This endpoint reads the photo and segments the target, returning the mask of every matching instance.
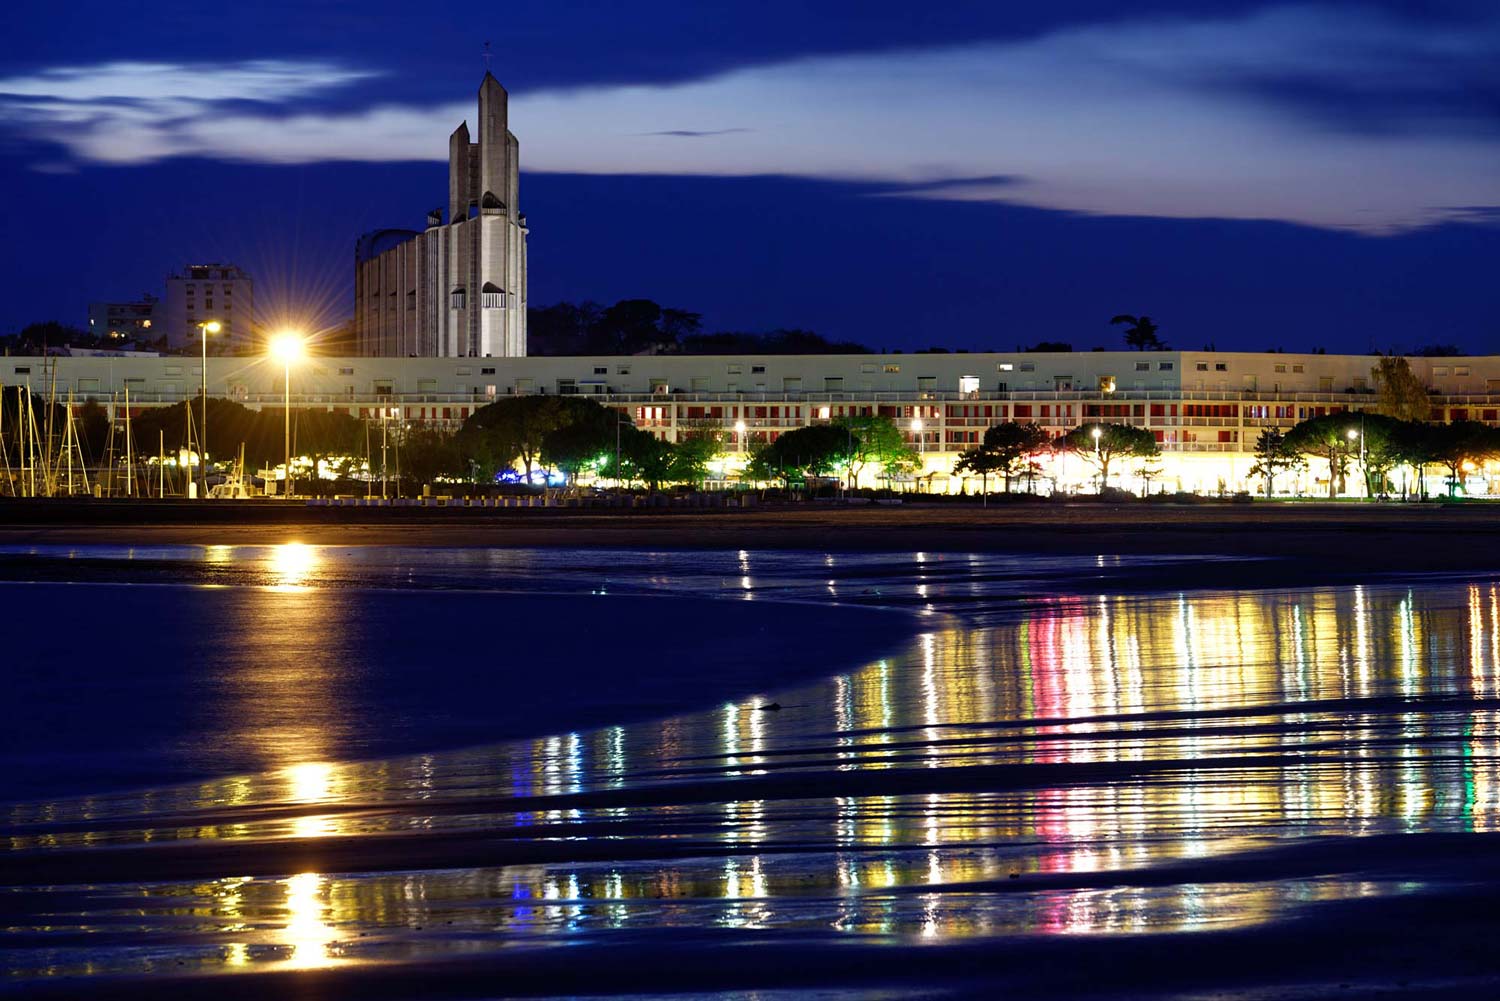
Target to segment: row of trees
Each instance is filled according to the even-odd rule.
[[[1076,455],[1097,469],[1101,488],[1107,486],[1111,467],[1126,459],[1154,460],[1160,456],[1160,448],[1150,431],[1126,425],[1105,423],[1084,423],[1056,440],[1036,423],[1005,422],[989,427],[979,445],[961,452],[955,466],[956,473],[981,476],[982,491],[988,494],[988,478],[995,475],[1003,479],[1005,492],[1010,493],[1013,479],[1024,477],[1030,483],[1041,470],[1039,459],[1045,455],[1064,451]]]
[[[709,354],[801,354],[868,353],[869,348],[856,343],[831,341],[811,331],[798,329],[776,330],[762,335],[735,331],[704,333],[701,313],[666,307],[648,299],[625,299],[608,306],[588,301],[577,303],[560,302],[552,306],[528,309],[528,353],[532,355],[623,355],[650,353]]]
[[[1400,419],[1377,413],[1342,413],[1310,418],[1283,432],[1271,428],[1260,433],[1252,473],[1264,478],[1266,496],[1273,494],[1277,477],[1305,469],[1309,458],[1322,460],[1328,467],[1328,496],[1346,492],[1348,475],[1355,467],[1363,478],[1366,496],[1388,496],[1394,491],[1393,474],[1398,467],[1409,467],[1414,475],[1403,483],[1403,490],[1424,495],[1426,470],[1434,465],[1444,470],[1450,497],[1464,484],[1470,471],[1486,460],[1500,458],[1500,430],[1475,421],[1439,423]]]

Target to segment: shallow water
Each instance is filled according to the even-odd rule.
[[[810,988],[854,979],[890,954],[919,969],[919,944],[1159,936],[1274,927],[1361,901],[1403,899],[1469,883],[1495,865],[1487,834],[1500,806],[1500,589],[1493,581],[1425,579],[1373,586],[1197,592],[1160,590],[1164,580],[1192,580],[1200,562],[993,556],[327,550],[317,548],[12,551],[0,554],[1,589],[64,587],[89,602],[139,600],[198,617],[173,634],[224,637],[204,628],[202,597],[227,594],[252,624],[282,629],[264,652],[274,661],[296,635],[332,657],[309,695],[302,658],[256,678],[253,657],[232,663],[191,724],[267,768],[198,782],[40,798],[5,807],[0,946],[14,986],[35,990],[59,978],[117,976],[99,990],[148,987],[156,976],[235,971],[422,970],[421,992],[470,974],[474,961],[519,993]],[[316,639],[361,615],[363,636],[411,605],[420,617],[446,601],[502,637],[495,661],[526,675],[542,722],[565,717],[570,698],[635,721],[455,748],[490,717],[496,733],[540,723],[509,711],[464,704],[463,684],[407,712],[412,688],[388,682],[411,662],[438,673],[407,643],[366,641],[352,648]],[[604,666],[623,648],[666,651],[661,670],[694,680],[682,696],[711,706],[650,719],[662,695],[632,700],[630,679],[611,688]],[[758,962],[732,975],[687,959],[696,945],[796,955],[806,983],[766,975]],[[628,951],[644,965],[624,979],[543,958],[555,943]],[[144,768],[204,770],[219,755],[147,753]],[[875,947],[874,958],[817,973],[830,947]],[[247,705],[278,704],[280,727],[243,724]],[[531,642],[545,608],[563,626],[548,644]],[[624,609],[601,636],[593,610],[602,601]],[[584,697],[576,677],[599,679],[600,697]],[[87,993],[96,980],[65,980],[68,992]]]

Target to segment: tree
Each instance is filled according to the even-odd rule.
[[[562,398],[566,418],[543,435],[540,455],[543,462],[560,470],[567,476],[570,485],[576,486],[578,474],[589,467],[597,468],[605,462],[616,441],[616,422],[621,419],[617,412],[583,398]]]
[[[1035,457],[1049,449],[1051,440],[1047,432],[1035,423],[1004,422],[992,426],[986,430],[983,441],[983,447],[997,455],[1001,461],[999,469],[1005,480],[1005,492],[1010,493],[1012,478],[1028,471]]]
[[[1004,476],[1006,494],[1010,492],[1012,477],[1027,472],[1035,456],[1049,448],[1050,439],[1046,432],[1034,423],[1003,422],[987,428],[981,445],[961,453],[954,472],[977,474],[982,477],[982,488],[987,493],[987,476],[993,473]]]
[[[458,446],[455,435],[435,428],[414,428],[407,431],[400,442],[398,454],[402,478],[411,480],[416,487],[433,482],[441,478],[461,478],[467,473],[467,465]]]
[[[653,492],[672,477],[673,445],[644,430],[630,426],[622,428],[621,455],[626,479],[638,479]]]
[[[1002,461],[999,455],[980,445],[975,447],[961,451],[954,467],[955,474],[967,473],[981,476],[983,501],[987,506],[988,489],[987,484],[988,476],[1000,472],[1002,468]]]
[[[1376,407],[1377,413],[1402,421],[1426,421],[1431,415],[1431,405],[1427,389],[1414,374],[1406,358],[1394,355],[1385,355],[1380,357],[1371,374],[1375,381],[1379,395]]]
[[[1386,496],[1390,471],[1403,460],[1399,430],[1405,423],[1378,413],[1363,412],[1351,415],[1344,435],[1350,442],[1350,458],[1358,455],[1367,497]]]
[[[1160,454],[1160,449],[1152,433],[1146,429],[1118,424],[1093,423],[1078,426],[1061,439],[1061,447],[1078,455],[1099,470],[1101,492],[1108,484],[1109,469],[1114,460],[1124,458],[1154,458]]]
[[[1461,421],[1448,424],[1436,425],[1431,428],[1430,446],[1433,459],[1443,464],[1449,472],[1448,483],[1450,497],[1454,496],[1458,487],[1465,483],[1469,471],[1478,464],[1488,459],[1500,457],[1500,430],[1472,421]]]
[[[1269,428],[1262,431],[1258,439],[1255,452],[1256,460],[1250,471],[1265,478],[1265,494],[1268,498],[1273,495],[1275,478],[1281,473],[1305,468],[1306,462],[1301,453],[1286,446],[1286,436],[1276,429]]]
[[[571,414],[563,397],[526,395],[504,398],[477,410],[465,421],[461,434],[465,440],[465,450],[485,457],[487,462],[499,468],[507,468],[520,461],[524,469],[526,482],[530,483],[548,433],[570,422]]]
[[[1358,414],[1335,413],[1306,419],[1289,429],[1285,436],[1284,447],[1290,451],[1327,461],[1329,468],[1329,497],[1333,498],[1342,487],[1350,456],[1358,447]]]
[[[710,463],[719,455],[722,449],[721,434],[715,430],[704,429],[690,434],[678,442],[671,450],[669,476],[672,481],[700,486],[708,476]]]
[[[756,479],[782,479],[789,486],[793,478],[826,475],[848,464],[852,456],[852,444],[849,432],[843,427],[831,424],[820,424],[795,429],[782,434],[773,442],[756,452],[751,465]]]
[[[855,484],[864,467],[871,464],[878,466],[888,476],[901,470],[914,468],[920,461],[920,454],[906,439],[893,420],[884,416],[849,416],[838,419],[834,426],[845,429],[851,451],[848,462],[848,472],[850,487]]]
[[[1167,347],[1158,336],[1159,326],[1146,315],[1135,316],[1127,314],[1121,314],[1113,317],[1110,321],[1111,325],[1128,324],[1124,337],[1126,345],[1140,351],[1151,350],[1163,350]]]

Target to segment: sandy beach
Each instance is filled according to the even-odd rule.
[[[282,507],[269,504],[100,504],[53,502],[38,504],[0,504],[0,545],[169,544],[198,545],[261,545],[292,541],[323,545],[388,545],[442,547],[808,550],[832,552],[1013,552],[1017,553],[1219,555],[1287,559],[1315,572],[1370,573],[1488,570],[1500,565],[1500,505],[1200,504],[909,504],[897,507],[787,506],[747,510],[425,509]]]

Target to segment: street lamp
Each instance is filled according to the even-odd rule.
[[[202,334],[202,414],[200,424],[200,466],[203,488],[203,499],[208,497],[207,479],[207,451],[206,420],[208,387],[207,370],[207,339],[209,334],[218,334],[222,329],[222,325],[215,319],[198,324]]]
[[[285,498],[290,500],[292,487],[292,472],[290,450],[290,369],[293,362],[302,358],[304,353],[304,343],[302,338],[295,333],[287,332],[274,336],[270,343],[270,354],[283,363],[285,379],[284,441],[285,449]]]
[[[741,419],[736,421],[734,427],[737,437],[740,452],[745,451],[745,438],[747,427],[745,420]]]
[[[918,452],[923,451],[923,443],[920,437],[924,428],[924,423],[922,419],[918,417],[914,417],[910,422],[910,428],[913,434],[916,438],[916,444]]]
[[[1102,435],[1102,428],[1096,424],[1090,432],[1093,439],[1096,452],[1096,462],[1100,469],[1101,476],[1099,489],[1101,496],[1106,485],[1104,477],[1104,469],[1101,456],[1101,446],[1100,442]]]
[[[1347,438],[1351,443],[1357,439],[1359,439],[1361,475],[1365,478],[1368,498],[1369,494],[1369,479],[1365,459],[1365,441],[1363,433],[1363,414],[1361,414],[1361,426],[1359,430],[1351,428],[1347,431]]]

